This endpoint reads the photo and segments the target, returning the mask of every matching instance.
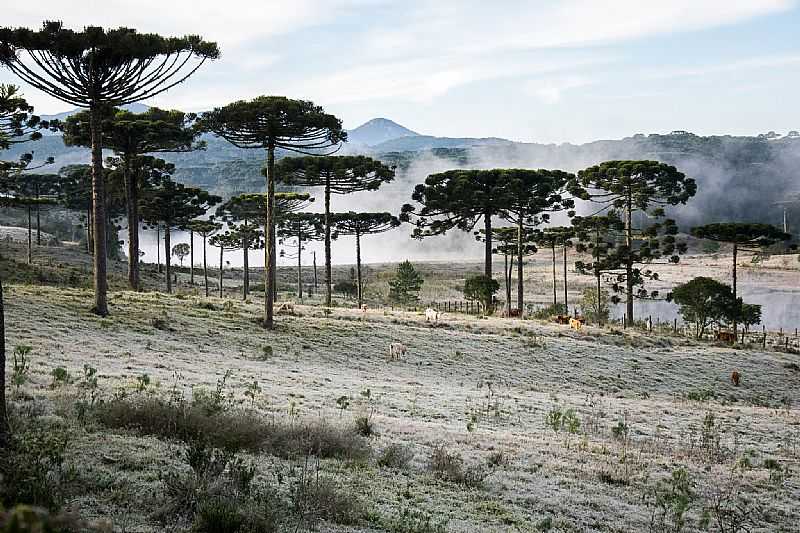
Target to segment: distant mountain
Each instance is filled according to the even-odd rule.
[[[428,174],[455,168],[551,168],[574,172],[603,161],[615,159],[651,159],[671,164],[698,181],[698,194],[684,207],[669,210],[682,226],[737,218],[741,220],[782,223],[782,207],[778,204],[787,194],[800,190],[795,171],[800,167],[800,134],[792,131],[785,136],[771,133],[754,136],[698,136],[681,130],[666,134],[639,134],[622,139],[597,141],[579,145],[522,143],[499,138],[455,138],[421,135],[387,119],[374,119],[350,132],[351,139],[340,153],[365,154],[397,167],[397,180],[370,197],[369,209],[396,211],[397,207],[408,200],[414,185],[423,181]],[[226,196],[240,192],[256,192],[264,189],[264,179],[260,172],[264,162],[264,151],[240,149],[213,135],[203,135],[208,144],[206,151],[159,155],[176,165],[175,180],[202,187]],[[53,155],[56,163],[46,168],[53,173],[66,164],[89,164],[90,150],[77,147],[65,147],[60,137],[52,134],[35,143],[16,144],[0,154],[1,160],[16,160],[24,152],[34,151],[36,162]],[[800,209],[792,208],[789,214],[790,228],[796,231],[800,223]],[[69,112],[45,118],[64,118],[73,112]],[[147,107],[140,104],[131,108],[142,112]],[[278,158],[292,154],[279,151]]]
[[[348,141],[351,143],[369,146],[374,146],[392,140],[402,138],[419,136],[419,134],[394,122],[394,121],[384,118],[375,118],[348,132]]]
[[[49,121],[54,120],[58,120],[63,121],[68,117],[82,111],[79,107],[71,110],[53,115],[41,115],[40,119]],[[135,113],[143,113],[151,107],[138,102],[130,104],[123,105],[122,108]]]
[[[515,144],[512,141],[500,138],[460,138],[438,137],[423,135],[411,136],[391,139],[376,145],[370,146],[371,150],[376,153],[430,150],[444,148],[467,148],[479,146],[502,146]]]

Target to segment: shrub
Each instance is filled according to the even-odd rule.
[[[19,387],[27,382],[30,369],[30,363],[28,359],[28,356],[32,350],[32,347],[27,345],[18,345],[14,347],[13,356],[13,367],[11,379],[12,384],[18,389]]]
[[[375,426],[370,415],[361,415],[355,418],[355,432],[359,435],[364,437],[368,437],[372,436],[376,434]]]
[[[581,306],[584,316],[594,323],[602,324],[607,322],[609,318],[610,312],[609,304],[610,298],[608,291],[600,288],[599,297],[597,288],[590,287],[585,289],[583,293]]]
[[[559,408],[555,406],[545,415],[545,424],[556,432],[561,431],[566,431],[571,434],[576,434],[580,426],[580,420],[576,414],[574,409],[570,408],[563,411]]]
[[[69,372],[65,369],[61,367],[56,367],[51,373],[53,381],[50,388],[55,388],[65,384],[68,384],[72,382],[72,378]]]
[[[466,278],[463,291],[465,299],[480,302],[487,314],[490,314],[493,310],[493,304],[494,296],[500,288],[499,282],[492,278],[482,275]]]
[[[550,320],[550,318],[556,315],[562,315],[566,314],[566,310],[564,304],[552,304],[542,308],[535,310],[532,316],[537,319],[542,320]]]
[[[377,459],[377,464],[379,467],[399,469],[406,469],[414,456],[413,450],[409,447],[401,444],[392,443],[379,452]]]
[[[65,467],[65,454],[69,441],[69,435],[66,429],[55,425],[44,425],[34,422],[25,427],[19,428],[12,434],[9,445],[0,456],[0,476],[3,482],[0,486],[0,501],[11,505],[23,503],[37,506],[56,511],[62,505],[64,497],[64,485],[73,474],[72,470]]]
[[[307,523],[312,523],[322,520],[332,521],[339,524],[352,525],[359,523],[366,514],[364,506],[360,499],[355,495],[329,478],[317,475],[309,475],[305,474],[293,488],[291,495],[291,507],[295,515]]]
[[[361,461],[369,457],[370,449],[367,442],[350,428],[335,426],[322,421],[285,423],[274,421],[269,422],[254,414],[241,410],[209,410],[205,404],[170,403],[157,398],[147,397],[133,400],[117,399],[98,405],[95,414],[99,422],[108,427],[135,430],[142,434],[178,439],[187,442],[202,440],[209,446],[229,451],[247,450],[262,451],[276,456],[288,458],[309,455],[315,455],[321,458],[341,458]]]
[[[436,477],[443,480],[464,485],[470,487],[480,487],[488,474],[485,468],[479,465],[471,465],[465,466],[463,458],[458,452],[449,452],[446,448],[445,444],[434,445],[429,461],[429,467]]]

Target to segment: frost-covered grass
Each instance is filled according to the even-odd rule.
[[[426,323],[421,313],[335,309],[328,316],[318,307],[296,306],[294,315],[278,315],[276,331],[267,332],[258,325],[261,303],[150,293],[112,292],[108,319],[89,315],[90,290],[12,285],[5,288],[9,352],[17,345],[31,345],[28,382],[9,391],[17,422],[35,417],[50,425],[62,421],[70,429],[65,461],[77,470],[67,490],[67,503],[88,518],[106,517],[125,531],[163,531],[152,516],[165,500],[165,474],[181,467],[182,441],[128,429],[108,429],[90,416],[81,418],[77,401],[89,401],[83,365],[97,369],[96,400],[211,396],[224,377],[223,401],[270,426],[322,422],[352,428],[356,417],[368,416],[378,434],[369,438],[371,459],[322,459],[321,475],[347,487],[369,510],[359,524],[346,526],[323,520],[319,529],[333,531],[402,531],[429,518],[447,522],[446,531],[647,531],[659,501],[655,487],[679,468],[687,470],[692,494],[687,531],[695,530],[704,510],[716,502],[760,510],[756,531],[795,531],[800,515],[796,502],[800,499],[800,376],[795,355],[718,347],[677,337],[652,337],[640,332],[621,333],[587,327],[581,332],[532,320],[508,320],[448,314],[437,327]],[[241,453],[257,468],[257,478],[283,488],[307,465],[307,457],[277,457],[251,447]],[[481,483],[465,483],[430,466],[441,463],[444,452],[450,467],[481,476]],[[404,361],[387,362],[386,355],[391,342],[403,342],[409,349]],[[389,447],[402,446],[402,461],[380,461]],[[64,368],[72,379],[54,385],[53,370]],[[735,388],[728,379],[733,369],[741,372],[742,384]]]

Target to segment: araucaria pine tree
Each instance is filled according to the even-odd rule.
[[[520,231],[518,227],[505,226],[492,228],[493,254],[503,256],[504,263],[504,276],[507,308],[511,310],[512,300],[512,276],[516,260],[520,257],[526,257],[534,254],[539,250],[532,240],[536,232],[528,227],[522,229],[522,238],[520,242]],[[479,241],[485,241],[485,230],[480,230],[474,234]]]
[[[198,219],[192,220],[184,227],[190,231],[192,235],[197,234],[202,238],[203,244],[203,268],[205,295],[207,298],[209,295],[207,257],[207,249],[208,239],[221,229],[222,225],[214,220],[214,217],[211,217],[207,220],[200,220]]]
[[[732,271],[732,294],[735,302],[741,302],[737,297],[737,260],[739,251],[759,252],[781,241],[791,240],[791,235],[772,225],[759,223],[732,222],[734,223],[715,223],[692,228],[691,233],[694,237],[722,243],[727,243],[732,245],[733,266]],[[735,335],[741,308],[739,312],[734,314],[732,322]]]
[[[164,228],[164,244],[166,267],[166,284],[167,292],[171,292],[172,288],[171,267],[171,245],[170,238],[172,229],[187,227],[193,219],[205,214],[210,207],[220,202],[221,198],[198,188],[187,187],[174,181],[167,176],[158,187],[150,191],[142,198],[141,213],[143,220],[152,225],[158,225]]]
[[[34,109],[27,102],[16,86],[8,84],[0,84],[0,150],[8,149],[13,144],[18,144],[41,139],[42,135],[40,131],[49,127],[48,121],[42,121],[38,116],[33,114]]]
[[[124,183],[128,236],[128,278],[131,289],[139,290],[139,198],[147,183],[146,169],[142,165],[142,155],[167,152],[185,152],[206,147],[204,142],[195,142],[200,132],[190,126],[194,116],[178,111],[167,111],[153,107],[142,113],[137,114],[122,109],[104,108],[100,123],[102,148],[114,151],[119,160],[116,165]],[[91,112],[82,111],[67,118],[63,125],[63,141],[68,146],[82,146],[91,147]]]
[[[227,251],[234,251],[240,249],[242,241],[241,235],[235,230],[227,230],[213,235],[209,241],[212,246],[218,247],[220,251],[219,260],[219,278],[218,282],[219,298],[223,298],[224,282],[224,253]]]
[[[673,166],[655,161],[609,161],[580,171],[570,187],[576,196],[600,204],[599,214],[607,210],[617,210],[621,213],[624,226],[624,242],[615,248],[614,256],[618,261],[617,283],[613,287],[615,292],[624,291],[626,298],[626,313],[627,323],[634,323],[634,298],[658,298],[658,291],[647,291],[644,287],[646,279],[658,280],[658,274],[649,267],[662,259],[672,263],[678,263],[680,254],[685,252],[687,245],[676,241],[677,227],[673,219],[666,218],[665,207],[685,204],[696,192],[695,180],[687,177]]]
[[[441,235],[454,228],[464,231],[472,231],[479,221],[483,220],[485,237],[484,262],[484,277],[492,278],[492,256],[493,252],[492,235],[492,218],[499,215],[508,205],[505,184],[505,174],[500,170],[451,170],[441,173],[429,175],[423,184],[417,184],[411,198],[419,204],[419,208],[407,203],[402,208],[400,219],[415,225],[412,237],[420,239],[434,235]]]
[[[60,22],[45,22],[41,30],[0,28],[0,62],[28,84],[59,100],[89,110],[92,160],[92,185],[94,238],[95,252],[93,256],[95,299],[93,311],[102,316],[108,315],[107,292],[107,265],[105,249],[107,221],[105,211],[105,187],[102,156],[101,118],[104,109],[140,101],[159,94],[186,80],[207,60],[217,59],[219,52],[216,44],[204,41],[199,37],[166,38],[153,34],[140,34],[129,28],[108,30],[98,27],[86,27],[82,32],[64,28]]]
[[[602,296],[604,292],[601,285],[603,274],[612,274],[619,265],[614,253],[617,242],[619,242],[624,230],[624,224],[616,212],[612,210],[600,215],[572,218],[572,225],[576,239],[575,249],[580,254],[587,254],[591,255],[591,261],[587,262],[580,260],[575,262],[576,269],[579,273],[593,275],[595,279],[595,288],[597,311],[595,318],[601,326],[604,318],[602,311]],[[611,297],[612,303],[619,303],[619,297],[615,295]]]
[[[567,195],[566,187],[576,176],[560,170],[548,170],[508,169],[502,171],[504,175],[503,184],[505,195],[501,216],[517,226],[517,307],[521,313],[524,308],[524,285],[523,266],[526,247],[525,238],[527,229],[549,222],[550,213],[566,210],[569,217],[573,216],[574,200]]]
[[[338,235],[349,235],[355,237],[356,251],[356,279],[358,308],[363,304],[363,283],[361,257],[361,238],[366,235],[382,233],[398,227],[401,223],[397,218],[387,212],[361,213],[349,212],[331,214],[329,219]]]
[[[212,132],[240,148],[266,150],[265,171],[267,198],[265,204],[265,309],[264,326],[270,330],[273,326],[273,312],[276,278],[274,270],[276,245],[275,222],[275,186],[276,182],[275,161],[276,149],[310,155],[322,155],[336,151],[347,138],[346,132],[342,129],[341,121],[310,101],[294,100],[278,96],[261,96],[249,101],[239,101],[203,114],[198,124],[199,129]]]
[[[356,192],[377,190],[382,184],[393,180],[395,175],[394,170],[379,161],[363,156],[335,156],[322,158],[306,157],[284,159],[278,164],[277,173],[280,180],[288,185],[308,187],[324,187],[325,242],[325,271],[326,307],[331,305],[332,276],[331,241],[332,222],[330,218],[331,212],[331,194],[347,194]]]
[[[324,218],[323,214],[299,212],[295,213],[289,212],[279,218],[277,225],[277,234],[280,244],[286,247],[294,247],[296,251],[287,253],[285,249],[281,251],[281,257],[294,257],[297,261],[297,293],[299,301],[303,301],[302,270],[302,254],[306,243],[324,239]]]
[[[567,249],[573,246],[572,240],[575,235],[573,227],[549,227],[536,231],[533,239],[541,248],[550,248],[552,253],[552,276],[553,306],[558,308],[557,287],[557,266],[556,249],[561,247],[563,254],[563,293],[564,301],[562,309],[565,314],[569,313],[568,299],[567,266]]]

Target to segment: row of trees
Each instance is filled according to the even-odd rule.
[[[594,274],[599,281],[604,274],[614,276],[614,293],[625,293],[628,319],[633,320],[633,303],[635,298],[657,298],[659,292],[644,289],[645,279],[658,279],[650,267],[660,261],[678,263],[678,254],[685,252],[685,245],[676,241],[677,225],[665,215],[664,207],[685,204],[696,192],[696,183],[670,165],[653,161],[609,161],[574,174],[558,170],[503,169],[481,170],[454,170],[428,176],[424,183],[417,185],[411,197],[418,205],[407,204],[402,207],[401,218],[415,225],[413,236],[419,239],[442,234],[454,228],[471,232],[481,220],[484,228],[476,234],[485,242],[485,278],[492,279],[492,253],[499,253],[508,256],[515,250],[517,266],[517,309],[524,309],[523,261],[525,257],[544,247],[552,248],[554,277],[556,268],[555,248],[564,247],[566,277],[566,249],[577,239],[580,251],[592,251],[592,261],[578,263],[578,271]],[[557,211],[574,220],[572,226],[540,228]],[[576,199],[595,205],[594,213],[587,217],[576,217],[574,210]],[[498,218],[512,225],[499,228],[492,228],[493,220]],[[506,274],[506,292],[510,302],[510,269]],[[554,280],[554,304],[556,299]]]

